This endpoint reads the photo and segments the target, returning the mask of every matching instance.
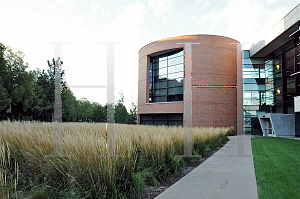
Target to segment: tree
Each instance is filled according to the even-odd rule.
[[[106,122],[106,111],[105,107],[104,107],[100,104],[96,103],[98,102],[93,102],[95,103],[92,103],[93,108],[91,109],[93,110],[92,117],[92,121],[99,122]]]
[[[2,47],[4,50],[4,55],[6,67],[2,66],[2,70],[6,69],[2,78],[2,86],[7,89],[7,98],[11,99],[12,114],[18,121],[23,114],[28,110],[29,110],[32,105],[33,101],[33,86],[32,88],[33,80],[33,75],[25,71],[28,67],[28,63],[24,63],[23,59],[25,54],[19,51],[15,52],[9,47]]]
[[[128,119],[128,124],[137,124],[137,106],[133,101],[132,103],[132,107],[131,107]]]
[[[120,100],[119,98],[118,102],[115,107],[115,115],[114,120],[115,118],[115,123],[127,124],[128,123],[128,119],[129,115],[125,106],[124,105],[124,95],[121,91],[120,94]]]
[[[91,103],[86,99],[88,98],[81,98],[79,101],[79,106],[77,110],[79,115],[78,114],[79,118],[83,121],[81,122],[89,122],[91,120],[93,112],[92,111],[93,108]]]
[[[61,96],[62,98],[62,115],[63,121],[69,122],[70,121],[74,121],[76,117],[76,98],[73,93],[70,89],[65,89]]]
[[[49,69],[47,71],[43,70],[44,71],[37,70],[39,71],[34,72],[35,81],[34,86],[35,97],[34,98],[34,104],[32,108],[33,114],[34,114],[34,118],[38,117],[39,119],[40,120],[49,122],[53,120],[54,109],[55,89],[55,61],[53,57],[52,62],[51,64],[49,60],[47,60],[47,61]],[[60,80],[62,83],[62,102],[63,100],[63,94],[67,89],[66,85],[66,81],[62,81],[65,73],[64,69],[61,73],[61,75],[62,79]]]
[[[5,86],[4,81],[6,77],[7,79],[8,74],[6,66],[6,61],[4,57],[4,52],[5,48],[3,44],[0,43],[0,114],[3,113],[5,113],[8,106],[11,102],[11,98],[9,98],[8,92]]]
[[[0,115],[5,117],[6,110],[10,107],[12,112],[12,116],[18,120],[25,117],[33,117],[34,120],[38,119],[44,121],[52,121],[54,112],[54,103],[55,93],[54,95],[55,86],[54,82],[55,78],[55,61],[53,58],[51,63],[47,61],[49,68],[47,71],[34,70],[27,72],[28,64],[23,62],[24,55],[21,51],[14,52],[10,47],[6,47],[0,43]],[[67,120],[77,117],[75,109],[78,103],[72,92],[66,87],[66,81],[64,81],[64,76],[65,72],[64,69],[61,73],[61,79],[56,81],[61,81],[62,87],[61,91],[62,93],[63,108],[63,114]]]
[[[8,106],[11,102],[11,100],[12,99],[8,98],[8,93],[6,88],[4,88],[1,82],[1,76],[0,79],[0,112],[5,112]]]

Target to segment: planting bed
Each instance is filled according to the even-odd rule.
[[[54,123],[42,123],[0,122],[1,141],[2,151],[0,159],[1,163],[0,189],[3,198],[9,196],[21,198],[25,197],[30,198],[136,198],[152,198],[156,196],[200,164],[228,139],[226,133],[233,130],[229,128],[193,128],[193,154],[204,157],[199,162],[199,158],[176,158],[175,154],[184,154],[184,132],[182,127],[152,126],[145,126],[114,124],[116,154],[125,156],[116,158],[100,157],[106,153],[106,124],[68,123],[62,123],[62,152],[69,157],[59,158],[50,158],[45,156],[53,154],[54,148]]]

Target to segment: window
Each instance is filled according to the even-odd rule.
[[[140,117],[140,124],[145,125],[159,125],[176,126],[182,126],[183,124],[183,114],[179,114],[175,113],[177,114],[141,114]]]
[[[265,78],[266,74],[265,69],[265,65],[263,64],[258,65],[256,64],[246,64],[245,66],[244,64],[244,69],[243,71],[244,75],[243,73],[244,78]]]
[[[183,82],[184,60],[183,49],[177,50],[173,52],[156,57],[150,57],[150,67],[149,88],[149,103],[162,102],[183,101]]]

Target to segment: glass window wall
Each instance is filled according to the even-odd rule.
[[[183,124],[183,114],[179,114],[175,113],[176,114],[141,114],[140,117],[140,124],[145,125],[158,125],[175,126],[182,126]]]
[[[184,59],[183,50],[177,51],[170,53],[157,57],[152,57],[150,60],[149,94],[149,103],[158,102],[166,102],[179,101],[183,101],[183,83]]]

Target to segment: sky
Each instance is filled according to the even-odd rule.
[[[83,97],[93,102],[97,102],[103,105],[107,102],[106,88],[96,88],[91,86],[106,85],[107,77],[107,57],[106,45],[100,42],[119,42],[115,47],[114,59],[115,63],[115,102],[119,99],[121,91],[124,95],[125,105],[129,111],[132,102],[137,102],[138,90],[138,51],[144,46],[154,41],[175,36],[199,34],[207,34],[225,36],[235,39],[242,44],[242,49],[248,49],[253,44],[258,42],[260,38],[294,8],[298,5],[299,0],[157,0],[19,0],[0,0],[0,42],[16,51],[22,51],[25,55],[24,59],[30,67],[26,70],[48,69],[47,61],[55,57],[53,42],[65,42],[69,44],[63,44],[60,55],[64,63],[62,67],[65,72],[65,79],[78,100]]]

